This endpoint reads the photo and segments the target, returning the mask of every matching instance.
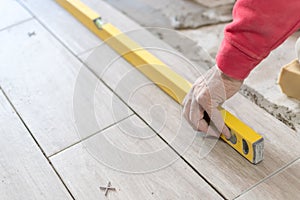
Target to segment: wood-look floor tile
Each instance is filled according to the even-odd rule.
[[[238,200],[255,199],[268,199],[272,200],[277,199],[299,199],[300,197],[300,170],[299,172],[300,166],[300,162],[299,160],[297,161],[286,168],[260,184],[259,184],[255,187],[249,191],[237,198]]]
[[[7,200],[31,199],[52,200],[52,199],[63,200],[72,199],[64,186],[37,145],[26,128],[22,123],[1,91],[0,92],[0,144],[1,148],[0,155],[0,199]]]
[[[168,146],[150,129],[139,119],[134,115],[120,123],[100,132],[87,140],[68,149],[52,157],[51,161],[69,188],[76,199],[84,199],[91,200],[104,199],[104,192],[99,189],[100,186],[105,186],[110,181],[117,191],[109,191],[107,198],[112,199],[154,199],[222,199],[219,195],[199,176]]]
[[[0,84],[17,110],[44,150],[47,155],[51,155],[79,141],[79,140],[108,126],[132,114],[125,105],[101,82],[89,71],[49,33],[38,23],[34,20],[32,20],[0,33],[0,42],[6,47],[4,51],[0,53]],[[28,30],[35,30],[35,35],[30,37],[26,34]]]
[[[95,47],[103,42],[98,38],[85,27],[75,18],[53,0],[46,0],[42,1],[38,0],[20,0],[40,21],[70,49],[76,54],[79,54],[85,51]],[[101,1],[97,1],[83,0],[82,2],[89,6],[100,14],[105,22],[120,21],[116,25],[123,31],[127,31],[139,27],[137,24],[131,21],[124,23],[120,17],[122,14],[114,9],[106,3]],[[111,12],[112,9],[115,12]]]
[[[0,30],[12,25],[14,25],[26,20],[30,19],[32,16],[15,0],[1,0],[0,5]]]
[[[240,119],[259,133],[265,138],[265,158],[263,162],[257,165],[251,164],[233,149],[225,143],[221,141],[216,143],[214,139],[203,138],[201,134],[194,132],[186,123],[182,118],[182,108],[175,102],[132,66],[121,58],[117,58],[117,54],[112,51],[109,47],[102,45],[91,52],[82,56],[82,59],[139,115],[167,141],[211,183],[215,187],[227,198],[234,198],[283,166],[295,160],[300,154],[300,139],[297,134],[282,123],[252,103],[242,96],[238,94],[226,103],[226,108],[233,113]],[[191,81],[195,80],[203,70],[195,68],[180,57],[166,51],[162,53],[155,52],[160,55],[160,59],[169,64],[170,67]],[[159,49],[159,42],[153,37],[146,37],[145,39]]]

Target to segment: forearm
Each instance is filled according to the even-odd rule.
[[[258,65],[270,52],[272,50],[276,48],[292,34],[300,28],[300,0],[276,0],[270,1],[248,0],[238,0],[233,9],[233,22],[226,26],[224,33],[224,37],[218,53],[216,59],[218,67],[226,74],[231,77],[237,79],[245,79],[254,67]]]

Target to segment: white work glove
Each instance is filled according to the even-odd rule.
[[[183,114],[186,119],[193,128],[194,130],[204,132],[208,135],[212,136],[219,137],[221,132],[229,140],[231,136],[229,129],[225,126],[224,121],[218,108],[221,105],[228,99],[238,92],[240,88],[244,81],[234,79],[227,76],[221,72],[216,65],[209,70],[202,76],[197,79],[193,85],[190,91],[186,96],[183,102],[184,105]],[[213,121],[213,127],[209,126],[207,118],[205,112],[207,113],[210,119],[210,125]]]

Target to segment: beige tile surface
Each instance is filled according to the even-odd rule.
[[[0,138],[1,136],[0,144],[1,148],[0,155],[0,199],[7,200],[31,199],[50,200],[56,199],[59,200],[63,200],[72,199],[64,186],[34,141],[30,134],[22,123],[1,91],[0,92]]]
[[[183,155],[186,160],[190,163],[218,190],[227,198],[232,198],[236,197],[260,181],[273,173],[283,166],[297,159],[300,155],[300,140],[298,135],[286,126],[239,94],[226,104],[227,108],[235,114],[240,119],[259,133],[263,135],[265,139],[265,158],[263,162],[257,165],[252,165],[233,149],[220,140],[214,147],[215,140],[204,138],[200,134],[193,132],[181,117],[181,107],[154,85],[132,66],[122,59],[116,59],[117,55],[105,45],[96,49],[92,52],[82,58],[101,78],[153,128],[174,148]],[[155,54],[160,54],[160,58],[175,70],[192,81],[201,73],[201,69],[194,68],[183,59],[175,54],[171,54],[165,51],[163,53],[152,50]],[[152,38],[145,35],[144,40],[159,47],[159,42]]]
[[[30,19],[32,16],[15,0],[1,0],[0,3],[0,30],[1,30],[9,26],[11,26],[19,23],[26,20]]]
[[[76,145],[50,158],[52,162],[69,188],[76,199],[85,199],[90,200],[105,199],[104,194],[99,188],[111,181],[112,186],[116,188],[116,191],[109,191],[107,199],[154,199],[222,199],[215,191],[182,160],[149,128],[139,119],[134,115],[119,124],[111,127],[95,135],[84,142]]]
[[[0,52],[0,84],[43,149],[48,156],[59,151],[97,131],[98,131],[131,114],[118,98],[91,73],[85,69],[79,61],[70,53],[38,23],[34,19],[15,27],[9,30],[5,30],[0,33],[0,41],[6,48]],[[36,34],[30,37],[26,34],[28,30],[34,30]],[[10,43],[13,39],[14,43]]]
[[[282,167],[298,158],[300,154],[300,150],[299,146],[300,140],[298,135],[293,131],[273,117],[240,95],[237,95],[227,103],[227,108],[243,121],[265,137],[265,158],[263,162],[255,166],[251,164],[236,152],[223,142],[219,141],[211,151],[211,147],[215,144],[213,140],[205,139],[191,130],[181,118],[181,108],[171,99],[163,93],[154,85],[125,61],[119,58],[109,47],[103,45],[88,54],[82,56],[82,59],[126,102],[153,128],[174,148],[179,152],[218,190],[228,198],[234,198],[263,179],[275,172]],[[195,67],[180,56],[168,51],[169,49],[156,39],[143,32],[131,36],[146,47],[152,43],[151,51],[176,71],[186,78],[191,81],[195,80],[204,70],[199,67]]]
[[[124,135],[123,126],[108,127],[115,122],[132,114],[108,88],[100,82],[88,71],[81,68],[81,63],[34,20],[0,32],[0,43],[7,44],[13,38],[15,42],[0,53],[0,84],[47,155],[51,155],[106,127],[110,128],[102,132],[117,149],[142,153],[159,148],[162,141],[153,137],[152,132],[131,130],[129,135]],[[277,120],[238,94],[226,104],[227,108],[248,125],[265,137],[265,160],[257,165],[252,165],[222,141],[217,142],[191,130],[181,116],[181,107],[177,104],[125,61],[121,59],[108,47],[104,45],[84,55],[80,56],[98,76],[110,87],[148,124],[192,165],[208,182],[227,198],[235,198],[282,167],[300,157],[299,136]],[[119,156],[112,150],[112,156],[105,151],[108,144],[100,132],[87,140],[51,157],[52,161],[74,195],[80,199],[95,199],[104,197],[98,187],[110,181],[120,190],[109,194],[111,198],[138,198],[145,194],[151,199],[157,199],[155,195],[185,199],[205,197],[216,194],[195,173],[180,160],[160,171],[144,175],[128,175],[104,166],[98,161],[113,161],[112,165],[137,170],[141,169],[135,157],[126,162],[126,157]],[[38,1],[21,0],[25,5],[62,41],[77,55],[99,44],[99,40],[90,34],[79,23],[60,8],[52,1],[42,4]],[[133,37],[144,45],[152,45],[151,51],[184,77],[192,81],[204,71],[208,66],[195,67],[179,55],[169,51],[168,47],[145,32],[141,32]],[[133,22],[102,2],[86,1],[104,16],[110,16],[109,21],[119,27],[136,27]],[[173,151],[167,151],[153,158],[156,162],[150,162],[148,167],[173,158]],[[52,12],[61,15],[60,20],[53,22]],[[28,30],[34,30],[36,34],[28,37]],[[88,38],[83,41],[79,33]],[[135,193],[136,188],[143,192]],[[200,186],[201,192],[197,192]]]
[[[96,46],[103,42],[91,33],[87,29],[70,14],[61,7],[53,0],[46,0],[42,1],[38,0],[20,0],[39,20],[69,48],[76,54],[79,54]],[[88,0],[83,0],[84,4],[85,3],[100,14],[105,22],[119,22],[115,24],[123,31],[126,31],[134,29],[138,27],[138,25],[132,21],[127,21],[125,24],[122,20],[118,20],[120,15],[124,18],[120,13],[116,11],[111,14],[110,10],[115,10],[110,6],[102,1]]]
[[[300,160],[297,160],[296,162],[286,168],[265,181],[239,197],[238,200],[247,199],[273,199],[299,199],[300,197],[300,170],[299,172],[300,166]]]

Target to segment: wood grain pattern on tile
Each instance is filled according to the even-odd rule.
[[[47,28],[55,35],[73,52],[77,55],[88,50],[97,46],[103,42],[95,36],[86,28],[75,18],[65,10],[61,7],[53,0],[47,0],[43,1],[37,0],[22,0],[22,2]],[[107,4],[101,1],[83,1],[81,2],[85,3],[99,13],[103,18],[105,22],[116,21],[119,19],[120,13],[116,11],[112,13],[109,11],[113,9]],[[116,24],[122,31],[126,31],[140,27],[132,21],[124,23],[120,21]],[[102,11],[107,11],[103,14]]]
[[[300,140],[296,133],[260,108],[255,105],[239,94],[226,103],[227,108],[239,118],[256,131],[264,136],[265,140],[265,158],[263,162],[257,165],[252,165],[234,150],[222,141],[217,142],[213,139],[203,138],[201,134],[195,132],[186,124],[181,115],[181,107],[146,78],[132,66],[121,58],[117,58],[117,54],[107,46],[103,45],[82,59],[129,105],[177,151],[183,155],[185,159],[195,167],[198,171],[203,176],[227,198],[234,198],[283,166],[295,160],[300,154]],[[169,66],[192,81],[196,79],[203,69],[196,69],[192,67],[183,59],[174,54],[164,52],[160,58],[167,63],[171,63]],[[153,37],[145,37],[144,40],[151,41],[154,47],[157,43],[159,49],[159,42]]]
[[[145,124],[136,115],[131,117],[87,139],[87,140],[51,157],[51,161],[69,188],[76,199],[85,199],[89,200],[104,199],[104,191],[100,190],[99,187],[105,185],[110,181],[112,185],[117,190],[108,192],[107,198],[112,199],[154,199],[222,199],[219,195],[199,176],[165,143]]]
[[[131,114],[123,103],[105,86],[90,72],[69,52],[38,23],[34,20],[32,20],[15,27],[8,31],[2,31],[0,34],[0,42],[7,47],[0,55],[0,84],[20,114],[23,119],[48,156],[63,149],[85,137],[102,129]],[[35,30],[36,35],[29,37],[26,30]],[[113,113],[113,110],[118,110],[117,114]],[[13,39],[14,43],[10,43]]]
[[[22,123],[1,91],[0,92],[0,138],[1,136],[0,144],[1,148],[0,155],[0,199],[7,200],[30,199],[42,199],[40,200],[52,199],[63,200],[72,199],[61,181],[52,168],[48,161],[35,143],[30,134]]]
[[[266,180],[260,184],[259,184],[249,191],[237,198],[238,200],[257,199],[299,199],[300,197],[300,170],[299,172],[300,166],[300,160],[297,160],[297,161],[278,173]]]
[[[0,30],[13,25],[17,25],[19,23],[29,19],[33,17],[22,7],[22,6],[18,4],[16,0],[1,0],[0,3]]]
[[[298,135],[283,124],[238,94],[226,103],[227,108],[243,121],[255,130],[263,135],[265,139],[265,160],[261,163],[257,165],[252,165],[235,151],[222,141],[217,141],[211,138],[205,138],[199,133],[195,133],[186,123],[181,116],[181,107],[159,89],[135,69],[104,44],[100,48],[96,48],[93,52],[82,56],[82,58],[95,73],[107,84],[129,105],[133,108],[135,112],[178,152],[214,187],[219,191],[227,198],[235,198],[251,187],[272,174],[285,165],[292,162],[300,156],[300,150],[299,146],[300,140]],[[176,54],[170,52],[169,50],[162,42],[150,35],[142,32],[132,37],[143,45],[152,44],[151,52],[155,54],[172,68],[183,76],[191,81],[195,80],[207,67],[203,61],[203,66],[193,67],[187,60]],[[109,22],[111,22],[117,26],[121,23],[126,24],[131,21],[124,17],[118,12],[108,7],[103,8],[95,6],[98,12],[114,16],[114,12],[119,13],[117,18],[110,18]],[[71,180],[74,173],[70,173],[66,178]],[[88,0],[86,2],[90,5],[96,5],[96,3]],[[90,162],[96,162],[92,158]],[[70,163],[60,165],[71,165]],[[94,145],[97,147],[97,141]]]

